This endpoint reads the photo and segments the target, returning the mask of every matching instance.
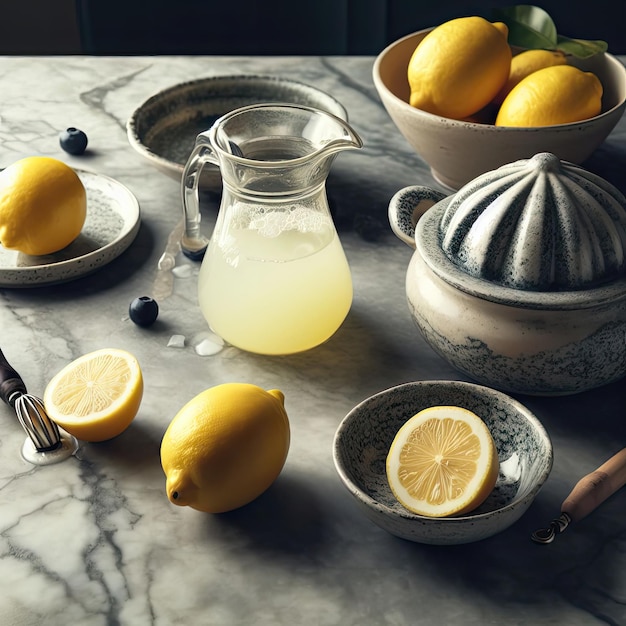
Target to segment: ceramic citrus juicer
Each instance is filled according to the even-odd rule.
[[[552,153],[539,153],[529,159],[519,160],[477,177],[450,197],[426,187],[408,187],[398,191],[389,204],[389,220],[396,235],[415,250],[406,273],[406,294],[412,317],[429,345],[459,370],[482,383],[508,392],[547,395],[576,393],[609,383],[626,375],[626,198],[617,188],[600,177],[572,163],[561,161]]]

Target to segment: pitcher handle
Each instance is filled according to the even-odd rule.
[[[420,217],[431,207],[447,196],[443,193],[428,187],[415,185],[402,188],[391,198],[388,209],[388,216],[391,228],[396,236],[410,247],[415,248],[415,227]]]
[[[181,240],[181,249],[186,256],[193,260],[202,260],[210,240],[201,233],[200,225],[201,219],[198,190],[201,171],[206,163],[219,164],[212,150],[208,133],[200,133],[197,137],[194,148],[188,159],[183,172],[181,183],[181,196],[184,224],[183,234]]]

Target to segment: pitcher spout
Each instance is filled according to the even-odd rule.
[[[357,149],[361,149],[363,146],[363,142],[361,138],[351,126],[346,122],[338,118],[335,118],[339,127],[343,133],[342,135],[330,140],[326,145],[321,148],[321,152],[322,152],[328,155],[337,153],[344,150]]]

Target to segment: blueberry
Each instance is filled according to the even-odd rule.
[[[68,153],[74,155],[80,155],[84,153],[87,147],[88,141],[87,135],[83,131],[73,127],[70,127],[60,133],[59,138],[59,142],[62,149]]]
[[[132,321],[139,326],[146,327],[152,325],[158,317],[159,309],[157,302],[149,296],[143,296],[134,299],[129,306],[129,316]]]

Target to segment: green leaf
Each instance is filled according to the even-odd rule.
[[[507,24],[509,30],[508,41],[510,45],[522,48],[556,49],[558,38],[547,38],[539,32],[531,29],[525,25],[517,22]]]
[[[516,5],[509,7],[494,10],[494,18],[507,24],[509,31],[509,43],[516,46],[529,47],[554,48],[558,40],[557,29],[552,19],[547,12],[539,7],[531,5]]]
[[[558,34],[555,23],[547,12],[539,7],[531,5],[516,5],[493,10],[493,20],[506,23],[509,30],[508,42],[512,46],[528,49],[546,49],[553,50],[558,49],[577,58],[587,58],[607,51],[608,47],[606,42],[598,40],[590,41],[566,37]]]
[[[578,58],[588,58],[598,54],[604,53],[608,50],[608,46],[606,42],[599,40],[589,40],[571,39],[563,36],[559,36],[557,44],[558,49],[562,50],[565,54],[570,54]]]

